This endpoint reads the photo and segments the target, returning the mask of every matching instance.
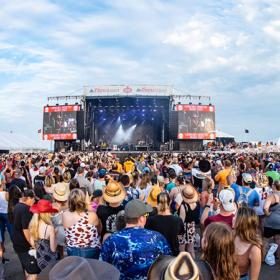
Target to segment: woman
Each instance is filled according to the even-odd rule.
[[[9,188],[8,203],[8,220],[9,222],[13,227],[14,219],[13,215],[14,209],[17,203],[19,203],[19,201],[23,194],[21,190],[18,186],[14,185],[13,185]]]
[[[203,235],[201,244],[202,248],[202,254],[201,259],[206,262],[210,265],[215,276],[215,280],[235,280],[239,279],[239,270],[238,265],[235,254],[234,238],[234,234],[229,226],[223,223],[210,223],[206,228]]]
[[[157,197],[157,206],[158,214],[154,216],[149,217],[146,224],[145,228],[159,232],[165,237],[169,244],[171,248],[173,257],[179,255],[179,246],[178,235],[183,234],[184,228],[183,221],[179,217],[171,215],[170,206],[170,199],[169,194],[165,192],[161,192]]]
[[[63,226],[65,230],[67,251],[68,256],[78,256],[88,258],[98,259],[100,252],[100,243],[99,236],[97,228],[99,224],[98,216],[93,212],[88,212],[88,206],[86,201],[86,197],[84,193],[81,189],[73,189],[70,193],[69,197],[68,202],[69,209],[65,211],[62,215],[62,220]]]
[[[45,179],[44,186],[45,192],[48,194],[52,194],[53,192],[53,185],[55,184],[55,180],[54,180],[53,176],[49,175],[47,175]]]
[[[194,247],[196,231],[196,226],[199,222],[199,218],[200,210],[199,203],[198,201],[199,197],[198,193],[193,186],[189,182],[185,187],[180,194],[182,198],[182,202],[178,210],[179,216],[183,221],[184,225],[184,235],[179,238],[180,246],[180,251],[185,251],[187,245],[187,251],[191,254],[194,259],[195,257]]]
[[[31,245],[36,249],[36,257],[38,266],[41,270],[45,268],[50,263],[55,261],[57,256],[56,253],[56,246],[57,248],[55,230],[51,220],[52,214],[57,212],[57,210],[53,208],[51,202],[44,199],[40,199],[37,204],[34,204],[29,210],[34,214],[30,222],[29,227]]]
[[[274,237],[277,244],[280,245],[280,237],[279,239],[280,231],[280,181],[275,180],[273,185],[272,188],[273,192],[272,193],[266,200],[264,204],[264,212],[266,216],[263,221],[264,223],[264,234],[263,232],[264,237],[268,239],[269,238]]]
[[[241,206],[238,210],[236,218],[234,222],[235,236],[235,250],[239,267],[240,275],[240,279],[245,280],[257,280],[260,272],[262,259],[262,242],[261,237],[259,234],[259,222],[258,217],[253,209],[245,206]]]
[[[140,195],[140,200],[144,201],[145,203],[151,188],[152,187],[150,175],[146,173],[142,175],[141,180],[139,186],[137,190],[139,191]]]

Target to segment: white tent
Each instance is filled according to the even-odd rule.
[[[47,150],[48,148],[49,143],[44,142],[39,140],[35,140],[27,136],[21,134],[13,133],[0,133],[0,150],[14,152],[27,152],[39,150]]]
[[[235,136],[229,134],[221,131],[220,130],[216,130],[215,132],[216,134],[216,138],[235,138]]]

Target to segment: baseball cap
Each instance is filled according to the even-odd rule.
[[[251,175],[252,174],[247,173],[243,173],[242,176],[242,180],[243,178],[244,182],[248,184],[252,183],[253,179]]]
[[[104,177],[107,173],[107,170],[103,168],[101,169],[99,169],[98,173],[100,177]]]
[[[137,218],[142,216],[146,214],[146,213],[150,213],[154,210],[153,209],[150,205],[145,204],[145,203],[138,199],[134,199],[127,203],[127,204],[125,207],[125,217],[128,218]]]
[[[46,167],[45,166],[41,166],[39,169],[39,172],[40,174],[44,174],[46,171]]]
[[[86,166],[84,162],[83,161],[80,165],[80,167],[85,168]]]
[[[228,189],[224,189],[220,192],[219,197],[220,202],[221,200],[222,205],[225,210],[225,211],[229,212],[233,212],[235,210],[234,197],[234,192],[232,190]]]

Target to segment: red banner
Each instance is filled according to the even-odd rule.
[[[77,134],[75,133],[70,133],[66,134],[44,134],[43,136],[43,140],[76,140],[77,138]]]
[[[216,133],[212,133],[213,132],[209,133],[178,133],[177,139],[184,140],[194,139],[207,140],[214,140],[216,137]]]
[[[81,106],[79,105],[64,105],[62,106],[45,106],[44,109],[44,113],[61,112],[67,112],[80,111]]]
[[[176,111],[191,111],[208,112],[215,112],[215,106],[211,105],[197,105],[177,104],[175,108]]]

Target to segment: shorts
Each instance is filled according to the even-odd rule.
[[[100,249],[98,248],[94,248],[88,247],[84,248],[74,247],[66,247],[68,257],[69,256],[76,256],[93,259],[97,259],[98,261],[100,253]]]
[[[25,253],[17,253],[18,256],[22,266],[25,271],[29,274],[39,274],[41,271],[37,264],[37,261],[35,257],[28,254],[30,253],[27,252],[23,252]]]
[[[179,235],[179,244],[181,245],[190,244],[194,244],[195,240],[196,229],[195,226],[195,222],[190,222],[192,223],[184,223],[184,234],[180,237]]]
[[[269,238],[274,236],[276,235],[280,235],[280,229],[275,229],[267,227],[264,227],[264,231],[263,234],[265,238]]]

